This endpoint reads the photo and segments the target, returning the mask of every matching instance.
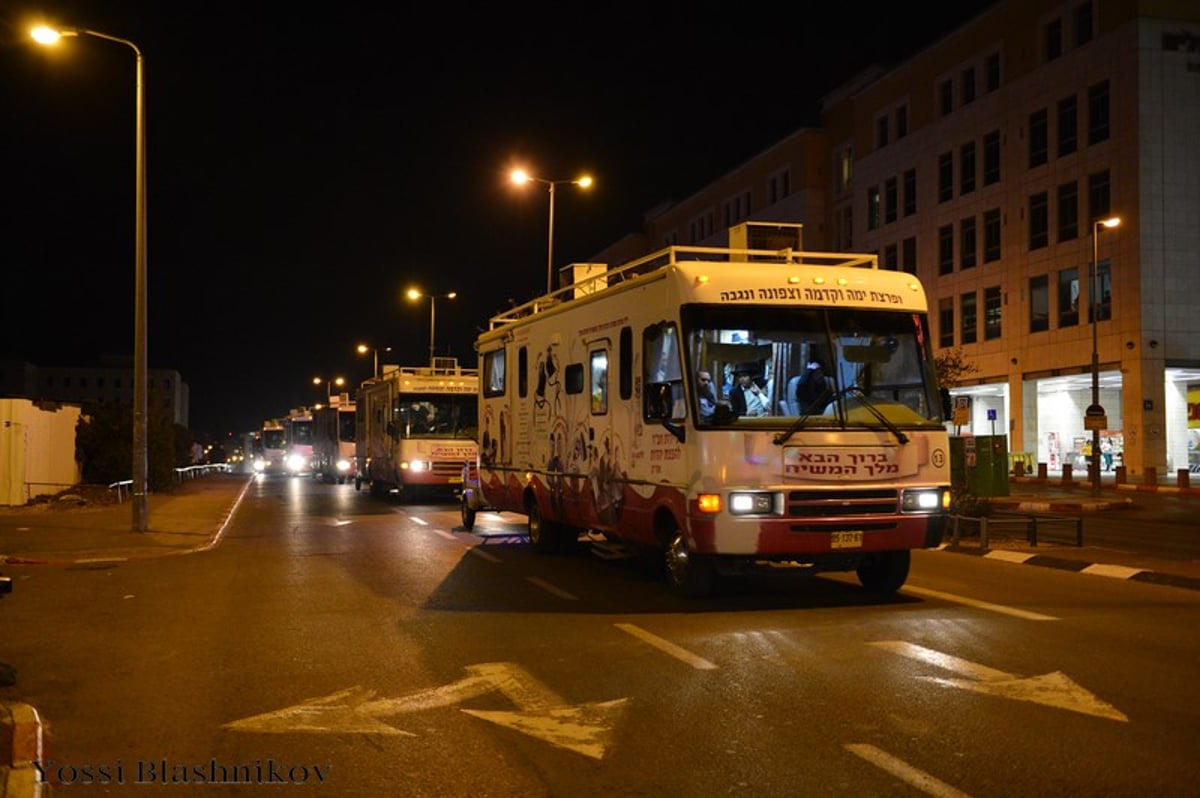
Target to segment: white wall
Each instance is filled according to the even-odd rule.
[[[80,408],[66,405],[55,411],[41,410],[26,399],[0,399],[0,505],[24,505],[33,497],[55,493],[80,482],[80,470],[75,458],[75,437]]]

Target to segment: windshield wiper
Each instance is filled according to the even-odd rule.
[[[840,410],[841,400],[855,394],[863,407],[886,428],[892,433],[900,444],[905,444],[909,442],[908,436],[884,415],[867,397],[864,391],[856,385],[850,385],[837,392],[830,401],[839,403],[839,416],[845,424],[845,414]],[[807,412],[802,415],[785,430],[774,437],[773,442],[777,445],[782,445],[788,441],[790,437],[804,427],[812,412]]]

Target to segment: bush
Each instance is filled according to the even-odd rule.
[[[131,408],[127,406],[108,404],[88,407],[80,417],[76,431],[76,459],[80,463],[82,480],[86,483],[107,484],[132,479],[133,448],[132,437],[133,425]],[[177,464],[175,439],[176,427],[161,404],[151,399],[147,427],[148,488],[152,491],[169,491],[174,483],[174,470]]]

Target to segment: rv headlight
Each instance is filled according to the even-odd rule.
[[[931,512],[942,508],[944,490],[940,488],[930,488],[926,489],[912,489],[903,491],[901,501],[901,512]]]
[[[292,470],[296,471],[304,469],[307,465],[306,459],[304,456],[297,454],[288,455],[287,462],[287,466]]]
[[[414,472],[422,472],[430,470],[430,465],[429,461],[417,460],[406,461],[401,463],[401,468],[413,471]]]
[[[266,463],[263,458],[259,457],[253,461],[253,468],[256,472],[260,472],[264,471],[266,467]]]
[[[734,515],[760,515],[773,514],[775,510],[774,494],[767,492],[732,492],[729,497],[729,512]]]
[[[336,464],[336,467],[339,472],[344,472],[349,471],[350,467],[349,461],[345,459],[339,459]]]

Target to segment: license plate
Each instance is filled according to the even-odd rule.
[[[831,534],[831,549],[861,548],[863,540],[863,535],[862,531],[838,531]]]
[[[461,476],[453,476],[448,478],[448,483],[455,484],[460,483],[464,480]]]

